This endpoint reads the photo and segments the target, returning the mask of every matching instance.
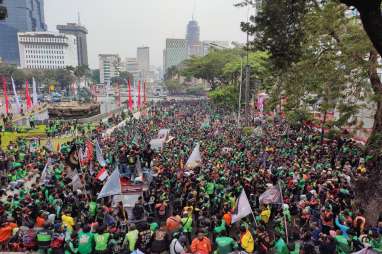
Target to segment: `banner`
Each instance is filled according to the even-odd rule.
[[[16,90],[15,82],[14,81],[12,76],[11,78],[13,90],[14,95],[16,104],[16,109],[17,113],[20,113],[21,109],[21,108],[18,96]]]
[[[133,110],[133,106],[131,92],[131,83],[129,79],[128,82],[128,106],[131,113]]]
[[[32,108],[32,102],[29,92],[29,82],[30,81],[26,80],[26,92],[25,90],[26,102],[27,108],[28,110]]]
[[[141,82],[142,81],[138,80],[138,100],[137,109],[140,110],[141,106]]]
[[[102,151],[98,142],[98,141],[97,139],[95,144],[96,148],[96,155],[98,163],[102,166],[100,167],[105,167],[106,165],[106,161],[105,161],[103,156]]]
[[[33,77],[32,83],[33,81],[33,95],[32,93],[33,97],[33,106],[37,106],[38,104],[38,97],[37,92],[36,79],[35,81]]]
[[[7,83],[5,78],[3,75],[2,79],[3,83],[3,94],[5,101],[5,110],[7,111],[5,111],[7,115],[9,112],[9,100],[7,94]]]
[[[282,202],[281,194],[279,189],[277,186],[273,186],[267,190],[262,194],[260,195],[259,200],[260,204],[281,204]]]

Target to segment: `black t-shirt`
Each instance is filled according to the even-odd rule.
[[[152,236],[151,234],[151,230],[150,229],[146,229],[148,230],[140,231],[139,234],[137,244],[137,248],[142,251],[145,252],[150,248]]]

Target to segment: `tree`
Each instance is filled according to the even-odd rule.
[[[178,75],[179,72],[178,71],[177,66],[173,66],[169,67],[166,71],[164,75],[164,80],[168,80],[172,79],[177,75]]]
[[[364,28],[374,46],[380,55],[382,56],[382,21],[381,6],[382,0],[339,0],[348,6],[353,6],[359,11],[361,20]]]
[[[99,84],[100,82],[100,73],[99,69],[95,69],[91,71],[91,79],[93,83]]]
[[[231,61],[231,59],[238,57],[238,53],[231,49],[225,49],[223,50],[213,50],[209,52],[210,53],[203,57],[194,57],[185,61],[183,64],[183,69],[181,70],[181,74],[187,77],[194,77],[200,79],[206,80],[210,85],[212,90],[220,85],[229,83],[230,80],[232,80],[232,77],[227,77],[224,72],[224,66]]]
[[[208,96],[214,104],[223,107],[233,110],[237,109],[238,105],[238,103],[239,91],[237,87],[233,85],[222,85],[213,90],[211,90],[208,94]]]

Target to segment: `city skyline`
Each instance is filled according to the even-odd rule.
[[[77,12],[81,13],[81,23],[89,30],[88,39],[89,67],[98,68],[98,55],[103,53],[118,54],[123,58],[134,56],[138,47],[146,46],[150,48],[151,63],[156,66],[162,66],[163,60],[163,50],[166,38],[184,38],[188,22],[192,19],[193,7],[193,2],[184,0],[168,0],[165,5],[159,1],[152,0],[132,1],[111,0],[107,4],[97,4],[98,0],[93,1],[87,0],[68,0],[64,2],[57,0],[45,1],[45,15],[49,31],[55,31],[56,25],[77,22]],[[232,5],[238,1],[230,0],[211,0],[206,3],[198,1],[195,13],[195,18],[201,28],[200,38],[204,40],[214,40],[245,41],[245,34],[240,31],[240,22],[247,19],[247,9],[237,8]],[[218,4],[220,8],[212,8]]]

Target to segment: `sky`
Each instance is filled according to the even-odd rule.
[[[246,36],[240,31],[240,22],[247,20],[248,9],[232,6],[240,0],[45,0],[45,16],[49,31],[56,31],[56,25],[71,22],[77,22],[77,13],[80,12],[81,22],[88,30],[88,44],[89,64],[91,68],[98,68],[98,54],[119,54],[123,60],[126,57],[136,57],[136,48],[140,46],[149,46],[150,50],[151,65],[162,66],[163,62],[163,53],[166,38],[185,38],[187,24],[192,17],[193,12],[195,8],[195,18],[199,23],[201,30],[201,40],[222,40],[243,42]]]

